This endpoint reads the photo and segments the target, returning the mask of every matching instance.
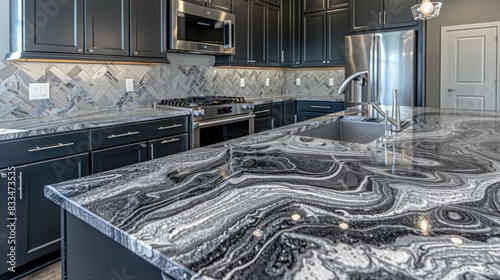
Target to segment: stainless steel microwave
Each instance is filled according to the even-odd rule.
[[[170,51],[216,54],[234,54],[235,50],[234,38],[235,22],[235,16],[232,14],[179,0],[171,0],[170,13],[171,17],[170,32]]]

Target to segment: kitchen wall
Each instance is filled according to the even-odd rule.
[[[426,106],[431,107],[440,107],[440,69],[441,27],[446,26],[468,24],[486,22],[499,21],[500,0],[440,0],[443,4],[439,17],[431,20],[427,21],[427,39],[426,49],[427,53],[426,62]]]
[[[203,95],[217,95],[240,96],[252,98],[291,94],[337,97],[334,93],[343,79],[343,70],[298,70],[231,68],[211,67],[214,60],[212,56],[203,56],[174,54],[170,56],[171,64],[139,65],[42,63],[12,62],[1,60],[9,50],[9,1],[1,0],[0,5],[0,120],[36,117],[70,112],[115,109],[119,108],[131,109],[143,106],[151,106],[156,101],[161,99]],[[29,100],[29,83],[50,83],[51,98],[46,100]],[[135,79],[135,91],[126,93],[125,88],[125,79]],[[335,85],[331,87],[327,84],[329,78],[335,78]],[[245,79],[246,86],[241,89],[240,84],[241,77]],[[301,78],[301,86],[295,85],[295,78]],[[270,86],[265,86],[265,78],[270,78]]]

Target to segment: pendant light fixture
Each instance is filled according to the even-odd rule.
[[[422,3],[411,7],[412,15],[413,13],[414,20],[426,20],[434,18],[439,16],[439,14],[442,4],[442,2],[432,2],[429,0],[422,0]]]

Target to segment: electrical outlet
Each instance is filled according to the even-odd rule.
[[[265,86],[269,86],[270,84],[270,78],[266,78],[265,81]]]
[[[301,84],[301,79],[300,78],[296,78],[296,86],[300,86]]]
[[[329,78],[329,86],[334,86],[334,78]]]
[[[126,92],[133,92],[134,90],[134,80],[132,79],[126,79]]]
[[[50,87],[49,83],[31,83],[33,84],[29,84],[29,99],[32,100],[50,99]]]
[[[246,79],[242,78],[240,80],[240,87],[243,87],[241,88],[245,87],[245,80]]]

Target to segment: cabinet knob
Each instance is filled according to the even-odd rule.
[[[133,55],[138,55],[138,53],[139,52],[135,51],[134,50]]]
[[[78,48],[77,51],[77,52],[82,53],[83,53],[83,49],[82,48]]]
[[[89,49],[88,48],[87,53],[92,53],[95,51],[93,49]]]

